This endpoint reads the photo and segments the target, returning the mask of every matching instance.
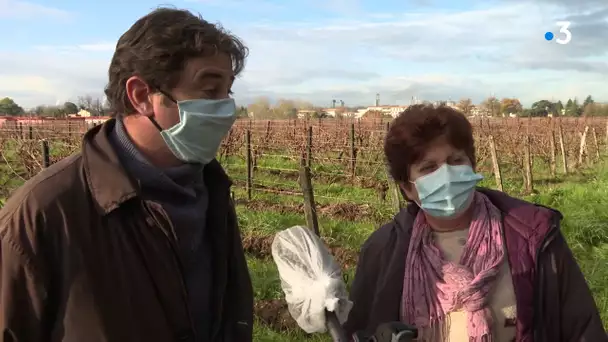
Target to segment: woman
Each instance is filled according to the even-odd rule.
[[[391,124],[384,147],[391,175],[400,185],[403,194],[411,203],[392,220],[372,234],[362,248],[351,293],[354,306],[345,327],[350,334],[356,331],[373,332],[382,322],[399,321],[417,326],[422,341],[495,341],[502,342],[587,341],[602,342],[608,340],[590,290],[559,229],[561,214],[557,211],[511,197],[501,192],[476,187],[482,176],[474,172],[476,158],[471,124],[459,111],[443,106],[414,105],[408,108]]]

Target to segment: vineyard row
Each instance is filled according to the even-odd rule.
[[[386,173],[382,147],[388,123],[379,121],[340,122],[292,120],[258,122],[246,120],[237,123],[223,142],[218,157],[238,187],[242,187],[249,200],[256,191],[291,195],[302,194],[302,166],[307,167],[312,183],[337,183],[376,190],[383,201],[387,199],[386,195],[394,186]],[[495,188],[502,189],[506,178],[518,179],[525,193],[534,191],[534,179],[539,178],[552,179],[598,161],[608,150],[608,120],[582,118],[564,120],[560,119],[505,120],[497,119],[473,121],[478,168],[483,173],[494,176]],[[0,167],[4,175],[0,182],[0,197],[4,197],[16,186],[49,165],[79,150],[81,135],[87,127],[74,127],[56,123],[52,125],[39,125],[3,127],[0,132]],[[336,199],[334,195],[315,191],[316,198]],[[342,198],[346,202],[356,199]]]

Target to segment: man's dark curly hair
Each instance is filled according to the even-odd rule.
[[[244,68],[246,58],[248,54],[248,49],[240,39],[226,30],[218,24],[212,24],[203,19],[200,15],[196,15],[186,10],[181,10],[170,8],[158,8],[137,21],[119,39],[109,67],[109,82],[104,90],[114,116],[119,115],[128,115],[135,112],[126,92],[126,81],[134,75],[138,75],[151,87],[163,86],[163,90],[171,89],[177,85],[186,62],[192,58],[211,55],[218,53],[225,53],[231,57],[233,71],[236,76],[240,74]]]

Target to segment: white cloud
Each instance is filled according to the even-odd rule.
[[[43,54],[30,53],[0,52],[0,65],[4,66],[0,71],[0,97],[7,96],[13,97],[20,105],[27,107],[33,107],[39,104],[53,104],[59,99],[66,99],[71,98],[75,100],[77,96],[87,94],[101,94],[105,85],[107,69],[109,58],[96,58],[88,54],[80,54],[76,53],[66,54],[49,52]]]
[[[469,96],[478,100],[493,92],[499,96],[516,96],[529,103],[540,98],[565,98],[590,94],[608,101],[608,89],[600,87],[608,72],[607,58],[608,46],[602,43],[608,36],[608,25],[602,12],[582,13],[579,18],[563,16],[564,9],[554,6],[533,6],[516,3],[487,9],[459,12],[443,12],[382,16],[375,15],[375,20],[361,20],[324,25],[306,24],[275,26],[259,26],[248,31],[245,37],[251,46],[252,57],[245,76],[246,80],[256,80],[254,91],[267,94],[282,93],[286,96],[303,96],[328,102],[335,97],[342,98],[351,103],[373,98],[373,94],[380,91],[383,101],[394,103],[415,96],[437,99]],[[573,40],[566,46],[544,41],[544,31],[556,29],[554,22],[559,19],[572,20]],[[345,81],[341,79],[324,86],[306,86],[318,75],[331,75],[331,70],[340,70],[339,74],[356,73],[363,75],[354,80]],[[434,79],[429,75],[443,75],[447,81],[442,82]],[[278,57],[270,56],[263,51],[272,51]]]
[[[532,5],[516,0],[505,0],[496,7],[457,12],[436,10],[420,13],[355,16],[349,21],[344,20],[319,23],[291,22],[229,27],[249,45],[251,53],[246,70],[235,86],[236,97],[244,103],[260,95],[274,97],[298,97],[327,105],[334,97],[352,105],[371,103],[378,91],[384,103],[405,103],[413,96],[430,100],[469,97],[477,101],[493,93],[499,96],[516,96],[527,104],[539,99],[564,99],[591,95],[600,100],[608,101],[608,88],[604,85],[608,70],[608,20],[608,4],[590,1],[591,6],[584,9],[565,7],[558,3]],[[84,93],[101,93],[106,82],[109,59],[115,44],[103,42],[94,44],[36,47],[44,50],[43,58],[29,54],[0,54],[0,93],[14,96],[19,103],[30,107],[41,102],[54,103],[56,98],[73,98]],[[545,41],[543,35],[548,30],[558,31],[554,21],[563,19],[573,21],[571,44],[563,45]]]
[[[14,0],[0,0],[0,18],[23,19],[28,19],[36,17],[56,17],[67,18],[71,14],[67,11],[26,1]]]

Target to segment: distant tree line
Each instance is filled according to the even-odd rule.
[[[577,99],[569,99],[564,106],[561,101],[554,102],[547,100],[542,100],[535,102],[528,108],[524,108],[518,99],[514,98],[504,98],[500,100],[495,97],[490,97],[481,102],[478,106],[473,105],[471,99],[466,98],[459,101],[457,107],[466,114],[480,114],[490,116],[506,116],[535,117],[558,116],[560,115],[573,117],[584,116],[608,116],[608,103],[603,104],[595,102],[590,94],[581,105]]]
[[[568,100],[565,105],[560,101],[554,102],[547,100],[542,100],[535,102],[528,108],[524,108],[518,98],[503,98],[489,97],[476,106],[470,98],[462,98],[455,106],[467,115],[503,116],[542,117],[550,115],[557,116],[561,115],[574,117],[581,116],[608,116],[608,104],[596,103],[590,95],[580,105],[576,98]],[[237,112],[238,117],[254,117],[258,119],[282,119],[297,118],[299,113],[308,118],[323,118],[328,116],[326,109],[305,101],[285,99],[280,99],[274,102],[267,97],[258,97],[250,105],[238,107]],[[16,116],[29,115],[51,117],[64,117],[85,110],[92,116],[103,116],[109,114],[109,106],[100,99],[87,95],[78,97],[76,102],[67,102],[57,106],[40,105],[30,110],[26,111],[12,99],[8,97],[0,99],[0,115]],[[339,107],[335,107],[336,101],[334,100],[331,106],[337,118],[365,107],[346,107],[342,100]],[[385,113],[371,110],[366,113],[364,117],[387,117]],[[445,100],[438,104],[449,104]]]
[[[332,117],[342,117],[359,109],[368,107],[365,106],[346,106],[344,101],[340,100],[332,100],[329,108],[325,107],[317,106],[308,101],[285,99],[279,99],[273,103],[269,97],[259,97],[246,107],[242,107],[242,116],[246,116],[253,117],[257,119],[294,119],[300,117],[312,118],[312,119]],[[377,111],[370,111],[365,114],[366,117],[386,117],[387,115]],[[330,115],[326,112],[330,107],[335,115]]]
[[[247,112],[245,116],[251,116],[257,119],[276,119],[297,118],[300,110],[310,111],[310,117],[320,117],[322,114],[321,108],[317,108],[309,102],[284,99],[280,99],[273,104],[268,97],[260,97],[246,107]]]
[[[39,105],[32,109],[26,111],[12,99],[8,97],[0,99],[0,115],[17,116],[27,115],[62,118],[70,115],[77,114],[82,110],[89,112],[91,116],[103,116],[108,114],[109,110],[108,105],[101,100],[90,95],[78,96],[76,103],[68,101],[60,105]]]

